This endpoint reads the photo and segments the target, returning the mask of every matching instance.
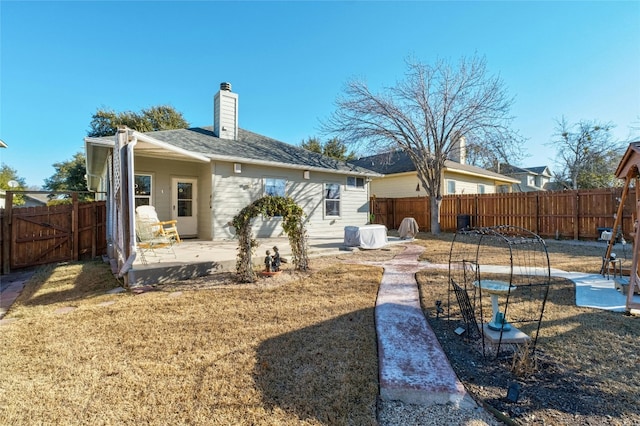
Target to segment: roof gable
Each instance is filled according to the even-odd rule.
[[[527,174],[530,175],[542,175],[550,177],[551,175],[549,170],[547,166],[525,167],[520,167],[509,164],[500,164],[500,169],[501,173],[511,175]]]
[[[527,170],[535,174],[540,175],[544,175],[549,176],[551,175],[549,170],[547,166],[538,166],[536,167],[532,167],[524,168]]]
[[[640,170],[640,140],[635,142],[631,142],[627,148],[617,168],[615,173],[616,177],[621,179],[625,179],[627,175],[634,167]]]

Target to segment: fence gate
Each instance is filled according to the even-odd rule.
[[[94,202],[79,202],[74,195],[72,204],[30,207],[14,207],[0,210],[0,222],[1,226],[0,241],[2,243],[0,268],[3,274],[13,270],[38,265],[91,258],[104,254],[106,250],[106,205],[104,201]],[[12,200],[12,194],[7,199]]]
[[[10,268],[14,269],[37,265],[71,260],[73,256],[72,250],[73,246],[72,239],[72,205],[59,205],[45,208],[35,207],[14,209],[12,216],[11,239],[11,254]]]

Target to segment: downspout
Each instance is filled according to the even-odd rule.
[[[134,132],[131,136],[127,135],[129,139],[126,145],[127,153],[127,197],[126,202],[129,213],[128,217],[129,221],[129,255],[117,274],[119,278],[123,277],[131,268],[136,258],[137,252],[135,230],[135,213],[132,214],[132,209],[134,205],[133,189],[134,178],[134,156],[133,154],[134,148],[137,143],[137,137]]]

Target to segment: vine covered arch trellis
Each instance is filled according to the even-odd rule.
[[[256,274],[253,268],[252,257],[253,251],[258,244],[252,234],[252,220],[259,215],[266,217],[282,216],[282,226],[289,239],[290,246],[292,251],[292,262],[297,271],[306,271],[309,265],[307,241],[307,234],[303,219],[305,215],[303,209],[294,202],[291,197],[265,196],[245,207],[233,218],[232,223],[239,241],[236,269],[239,282],[256,282]]]

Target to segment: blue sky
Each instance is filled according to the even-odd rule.
[[[555,149],[545,144],[552,140],[556,120],[564,116],[568,121],[595,120],[616,124],[614,135],[619,140],[640,139],[640,43],[640,1],[565,2],[539,1],[363,2],[216,2],[12,1],[0,0],[0,137],[10,148],[0,150],[0,161],[17,170],[29,185],[39,186],[56,171],[51,164],[71,159],[81,149],[93,113],[99,108],[136,111],[154,105],[171,104],[194,126],[212,125],[213,97],[221,82],[228,81],[239,96],[239,124],[243,128],[293,144],[319,134],[319,121],[328,117],[335,108],[334,101],[350,78],[364,78],[374,90],[391,85],[402,78],[408,55],[428,64],[440,58],[456,61],[462,56],[485,55],[490,72],[501,75],[510,95],[515,97],[513,127],[528,139],[523,166],[554,165]]]

